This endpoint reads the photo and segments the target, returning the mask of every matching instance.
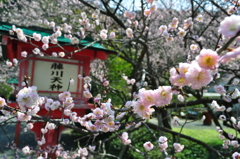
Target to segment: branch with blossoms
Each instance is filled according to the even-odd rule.
[[[47,122],[46,127],[42,131],[42,135],[60,125],[59,121],[48,118],[49,113],[54,113],[55,110],[61,110],[69,119],[60,119],[64,126],[80,131],[91,132],[95,141],[97,134],[104,134],[108,132],[115,132],[123,144],[128,145],[139,154],[147,158],[147,154],[131,142],[131,132],[135,126],[144,125],[155,139],[154,144],[150,141],[146,141],[142,146],[148,152],[158,148],[168,157],[175,154],[167,155],[168,139],[163,136],[157,137],[150,129],[149,123],[141,124],[152,117],[156,111],[160,126],[166,117],[170,118],[171,114],[165,114],[157,110],[186,107],[196,104],[203,104],[212,116],[216,125],[220,125],[218,119],[214,116],[214,112],[221,112],[220,119],[228,123],[239,132],[239,123],[238,117],[231,114],[231,110],[239,95],[236,83],[233,90],[228,89],[229,85],[219,84],[219,77],[222,72],[221,67],[231,65],[230,70],[238,62],[234,61],[239,58],[239,16],[237,11],[238,3],[234,1],[219,4],[213,1],[191,1],[190,7],[182,10],[174,10],[174,4],[163,3],[166,8],[162,8],[153,0],[141,1],[141,10],[134,10],[135,6],[125,7],[121,1],[110,3],[104,1],[92,2],[71,0],[63,2],[52,1],[53,6],[48,3],[32,1],[28,3],[24,1],[19,3],[23,5],[26,10],[20,10],[20,13],[26,13],[28,18],[31,12],[27,10],[27,6],[31,6],[32,12],[39,16],[42,20],[40,25],[53,29],[53,34],[43,37],[35,34],[30,37],[24,35],[19,28],[13,29],[18,39],[30,43],[34,40],[43,42],[42,48],[36,48],[32,51],[38,56],[44,56],[44,49],[49,49],[48,44],[52,43],[61,48],[57,38],[62,34],[72,42],[79,49],[79,40],[91,35],[95,41],[99,41],[117,50],[115,54],[133,67],[129,77],[124,77],[128,85],[132,87],[131,95],[133,98],[123,104],[123,108],[113,108],[114,100],[102,98],[106,94],[92,95],[91,77],[82,77],[85,82],[83,95],[87,98],[93,99],[95,106],[89,114],[79,118],[76,112],[71,112],[74,105],[70,92],[62,92],[57,99],[39,97],[36,86],[28,86],[19,91],[17,100],[20,108],[11,111],[16,111],[17,119],[23,122],[31,121],[35,118],[39,121]],[[221,138],[228,136],[228,140],[223,140],[223,148],[231,147],[234,152],[239,145],[236,137],[226,133],[220,127],[216,128]],[[222,99],[205,98],[203,89],[208,89],[210,85],[216,85],[213,90],[220,95]],[[79,148],[72,157],[86,157],[96,148],[90,147]],[[61,147],[56,146],[52,149],[44,152],[56,151],[58,156],[70,157]],[[46,117],[36,116],[41,104],[49,112]],[[54,15],[51,10],[56,10],[60,18],[46,20],[44,15]],[[65,57],[68,52],[64,50],[60,52],[51,54],[55,57]],[[176,142],[173,146],[176,152],[182,151],[184,146]],[[104,74],[100,84],[106,88],[109,84]],[[30,148],[26,146],[22,150],[24,154],[28,155],[32,153]],[[220,156],[222,152],[217,151],[202,144],[206,148]],[[1,106],[5,109],[10,109],[1,97]],[[68,10],[67,15],[71,15],[70,11],[76,14],[66,20],[64,13]],[[196,97],[196,101],[185,101],[190,97],[189,93]],[[74,123],[79,123],[85,128],[77,129]],[[39,146],[44,144],[45,137],[38,141]],[[154,129],[167,131],[158,126],[152,125]],[[237,158],[240,154],[231,152],[233,158]],[[211,5],[216,6],[216,10],[208,11]],[[19,13],[14,9],[13,15],[24,15]],[[22,56],[27,58],[27,53],[23,51]],[[11,16],[2,16],[1,18],[15,18]],[[229,16],[222,20],[225,15],[236,14]],[[147,72],[140,73],[143,68]],[[28,129],[33,128],[30,123]],[[110,141],[110,137],[103,141]],[[227,11],[224,5],[229,6]],[[45,7],[46,11],[40,11]],[[218,49],[206,49],[214,47]],[[122,154],[126,151],[122,148]],[[12,64],[7,61],[8,66]],[[106,152],[101,149],[104,155]],[[177,101],[173,100],[176,96]]]

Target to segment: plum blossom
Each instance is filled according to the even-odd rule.
[[[157,10],[157,6],[155,5],[151,5],[149,10],[151,11],[149,12],[155,12]]]
[[[0,107],[2,107],[6,105],[5,99],[1,97],[0,98]]]
[[[29,123],[26,125],[27,129],[31,130],[29,129],[32,129],[34,127],[33,123]]]
[[[114,39],[116,35],[115,36],[115,32],[110,32],[109,37],[110,39]]]
[[[70,82],[69,80],[70,85],[74,85],[74,79],[70,79]]]
[[[150,10],[146,9],[148,10],[144,10],[144,14],[145,16],[149,16],[151,14],[151,10],[149,9]]]
[[[172,122],[171,122],[173,126],[179,126],[179,121],[180,119],[176,116],[174,116]]]
[[[180,152],[184,149],[184,145],[182,145],[178,143],[174,143],[173,146],[175,150],[175,152]]]
[[[183,102],[184,102],[184,97],[180,94],[177,96],[178,100],[178,101]]]
[[[189,82],[190,80],[191,86],[194,89],[199,89],[204,86],[208,85],[213,79],[211,72],[212,71],[202,68],[196,64],[194,63],[193,63],[186,74],[186,76],[188,80]]]
[[[127,138],[129,137],[127,132],[123,132],[121,136],[122,141],[124,145],[127,145],[131,143],[131,140]]]
[[[45,128],[41,128],[41,132],[42,134],[46,134],[48,131],[49,130]]]
[[[201,14],[196,17],[196,21],[201,22],[203,22],[203,16]]]
[[[34,104],[36,107],[39,103],[39,99],[40,99],[37,93],[37,88],[36,86],[32,86],[30,87],[25,87],[18,92],[17,97],[17,102],[18,102],[20,107],[22,111],[25,111],[26,108],[33,108]]]
[[[198,45],[194,44],[191,44],[190,46],[190,50],[193,51],[199,50],[198,49]]]
[[[219,85],[215,86],[214,87],[215,92],[221,94],[225,94],[226,92],[225,88],[223,87],[225,86]]]
[[[29,115],[23,114],[25,113],[17,112],[17,119],[20,121],[27,121],[31,120],[31,116]]]
[[[87,90],[83,92],[84,97],[87,98],[91,98],[92,96],[92,94]]]
[[[93,80],[88,76],[85,76],[87,77],[84,77],[84,81],[85,83],[89,83]]]
[[[224,35],[225,38],[230,38],[235,36],[240,30],[240,16],[238,15],[230,15],[232,16],[225,17],[225,18],[220,24],[218,32]]]
[[[56,128],[56,125],[53,123],[48,123],[46,127],[50,130],[52,130]]]
[[[237,79],[235,78],[232,83],[234,85],[238,85],[239,83],[239,79]]]
[[[178,34],[177,32],[178,36],[183,37],[185,36],[187,32],[183,29],[179,27],[179,29],[178,27],[179,31]]]
[[[226,116],[224,115],[220,115],[219,118],[220,119],[224,121],[226,121]]]
[[[41,39],[41,34],[33,33],[33,37],[35,41],[40,41]]]
[[[199,56],[196,57],[196,59],[198,63],[201,68],[210,69],[216,69],[218,66],[218,62],[220,58],[216,52],[209,49],[202,49]]]
[[[153,149],[154,147],[154,146],[149,140],[147,143],[146,141],[143,145],[146,151],[149,151]]]
[[[161,151],[165,151],[168,146],[167,139],[165,136],[161,136],[159,139],[159,146],[161,149],[160,148]]]
[[[21,56],[25,58],[26,58],[28,53],[26,51],[22,51],[24,52],[21,52]]]
[[[64,52],[60,52],[58,53],[59,57],[64,57],[65,55],[65,53]]]
[[[230,52],[229,52],[222,56],[219,60],[219,62],[225,64],[231,61],[236,60],[240,58],[240,47],[239,47],[235,49]]]
[[[228,107],[226,110],[227,112],[231,112],[232,111],[232,107]]]
[[[232,99],[236,99],[239,95],[239,90],[236,88],[235,88],[231,95]]]
[[[151,118],[149,117],[153,114],[152,113],[154,110],[149,107],[151,106],[146,106],[139,100],[136,102],[134,102],[134,110],[133,108],[134,113],[138,114],[138,115],[144,119],[146,119]]]
[[[232,146],[235,147],[239,147],[238,141],[236,140],[232,140],[231,143]]]
[[[127,28],[126,31],[126,33],[129,38],[133,38],[133,32],[131,28]]]
[[[165,25],[161,25],[159,28],[159,32],[162,33],[165,31],[167,31],[167,26]]]
[[[6,65],[9,67],[10,67],[14,64],[12,62],[8,61],[6,61]]]
[[[172,87],[170,86],[162,86],[158,87],[158,89],[154,90],[154,96],[156,99],[156,103],[154,104],[158,107],[162,107],[167,105],[170,104],[170,103],[172,99]]]
[[[31,152],[30,148],[28,147],[30,146],[25,146],[26,147],[22,148],[22,152],[26,155],[29,155]]]
[[[93,146],[89,145],[89,149],[91,152],[95,152],[94,151],[96,147],[97,146]]]
[[[40,54],[41,51],[37,48],[36,47],[33,51],[34,54]]]
[[[240,157],[240,153],[236,152],[235,151],[232,155],[233,159],[239,159]]]

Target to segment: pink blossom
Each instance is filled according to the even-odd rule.
[[[171,76],[169,80],[170,80],[170,82],[174,85],[182,87],[180,86],[186,86],[190,84],[186,76],[185,75],[181,75],[177,74],[175,76]]]
[[[151,13],[151,11],[150,10],[146,10],[145,9],[144,14],[146,17],[150,15]]]
[[[177,96],[178,100],[178,101],[183,102],[184,102],[184,97],[180,94]]]
[[[149,151],[153,149],[154,147],[154,146],[151,142],[147,141],[149,142],[145,142],[143,145],[147,152],[148,151]]]
[[[104,125],[101,129],[102,132],[109,132],[109,127],[106,125]]]
[[[104,81],[103,84],[103,86],[108,86],[109,85],[109,81]]]
[[[139,90],[139,94],[138,95],[142,102],[145,106],[151,106],[155,104],[154,91],[152,90],[145,90],[144,88]]]
[[[212,75],[210,70],[207,70],[198,66],[196,63],[192,63],[191,68],[190,66],[188,73],[187,71],[186,76],[188,80],[191,83],[191,87],[194,89],[199,89],[204,86],[208,85],[213,79]]]
[[[9,67],[10,67],[14,64],[12,62],[8,61],[6,61],[6,65]]]
[[[170,86],[162,86],[158,87],[158,89],[154,90],[154,96],[156,100],[155,106],[156,105],[158,107],[166,106],[166,105],[170,104],[170,103],[172,99],[172,87]]]
[[[124,145],[127,145],[131,143],[131,141],[132,140],[128,139],[128,133],[127,132],[123,132],[121,138]]]
[[[181,152],[183,149],[184,147],[185,146],[178,143],[174,143],[173,146],[175,150],[175,152]]]
[[[64,101],[66,101],[66,98],[71,97],[71,93],[67,91],[66,91],[62,93],[61,93],[58,95],[59,99],[59,100]]]
[[[96,115],[96,119],[99,119],[103,117],[103,110],[99,109],[101,108],[97,108],[93,110],[93,114]]]
[[[219,118],[220,119],[224,121],[226,121],[226,116],[224,115],[220,115]]]
[[[177,33],[180,37],[184,37],[185,36],[187,32],[183,29],[179,27],[178,30],[179,28],[179,32]]]
[[[150,11],[151,13],[156,11],[157,10],[157,6],[155,5],[151,5],[150,7]]]
[[[224,37],[229,38],[233,37],[237,34],[240,29],[240,16],[238,15],[230,15],[232,16],[225,17],[225,18],[220,24],[220,26],[218,32],[224,35]]]
[[[219,86],[214,86],[214,88],[215,92],[221,94],[225,94],[226,92],[225,88],[221,85],[217,85]]]
[[[49,130],[45,128],[41,128],[41,132],[42,134],[46,134],[48,131]]]
[[[93,146],[89,145],[89,149],[91,152],[95,152],[94,151],[96,147],[97,146]]]
[[[159,143],[159,147],[162,148],[159,150],[164,151],[168,148],[168,143],[166,142],[162,143]]]
[[[238,141],[236,140],[232,140],[231,143],[232,146],[235,147],[239,147]]]
[[[84,77],[84,81],[85,83],[89,83],[93,80],[88,76],[85,76],[87,77]]]
[[[29,123],[26,125],[27,129],[31,130],[29,129],[32,129],[34,127],[33,123]]]
[[[235,49],[231,52],[229,52],[222,56],[219,60],[219,62],[225,64],[231,61],[236,60],[240,58],[240,47],[239,47]]]
[[[150,106],[145,106],[139,99],[138,101],[134,103],[134,110],[133,108],[134,113],[138,114],[138,115],[144,119],[146,119],[150,118],[150,117],[152,114],[154,110],[155,109],[151,109]]]
[[[27,53],[28,52],[24,51],[22,53],[21,51],[21,56],[25,58],[27,57]]]
[[[31,117],[33,117],[20,112],[17,112],[17,117],[19,121],[27,121],[31,120]]]
[[[69,83],[71,84],[69,85],[73,85],[74,83],[74,79],[70,79]]]
[[[167,142],[167,138],[165,136],[161,136],[160,138],[159,136],[159,142],[162,143]]]
[[[30,146],[25,146],[26,147],[22,148],[22,152],[26,155],[29,155],[31,152],[30,148],[28,147]]]
[[[167,31],[167,26],[165,25],[161,25],[159,28],[160,33],[164,33],[162,32]]]
[[[115,32],[110,32],[109,37],[110,39],[114,39],[116,35],[115,36]]]
[[[126,31],[126,33],[129,38],[133,38],[133,32],[131,28],[127,28]]]
[[[6,105],[5,99],[1,97],[0,98],[0,107],[2,107]]]
[[[64,57],[65,55],[65,53],[64,52],[60,52],[58,53],[59,57]]]
[[[240,157],[240,153],[236,152],[235,151],[232,155],[233,159],[239,159]]]
[[[15,66],[18,64],[18,60],[15,58],[13,58],[13,62]]]
[[[196,17],[196,21],[201,22],[203,22],[203,16],[201,14]]]
[[[209,49],[202,49],[199,56],[196,57],[196,59],[200,67],[207,69],[216,69],[218,66],[218,61],[220,58],[216,52]]]
[[[147,3],[151,4],[156,0],[146,0]]]
[[[190,46],[190,50],[195,51],[198,49],[198,45],[194,44],[191,44]]]
[[[57,126],[53,123],[48,123],[47,126],[48,129],[51,130],[55,129],[56,127]]]

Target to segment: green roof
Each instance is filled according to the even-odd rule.
[[[7,83],[16,84],[18,84],[18,79],[14,78],[12,78],[8,80]]]
[[[15,27],[17,28],[21,28],[23,30],[24,34],[31,36],[35,33],[41,34],[42,38],[44,36],[51,36],[53,32],[50,31],[52,30],[36,27],[27,27],[29,28],[21,27]],[[115,52],[107,49],[100,44],[101,43],[95,42],[95,44],[93,38],[87,37],[84,39],[80,40],[80,45],[84,47],[87,46],[89,46],[89,48],[110,52]],[[7,32],[8,35],[10,33],[8,32],[12,29],[12,25],[0,22],[0,32]],[[57,38],[60,43],[71,43],[71,40],[62,36]]]

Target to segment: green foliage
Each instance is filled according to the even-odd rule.
[[[213,153],[209,153],[207,149],[205,147],[188,140],[186,139],[175,137],[179,139],[179,143],[185,146],[183,151],[182,152],[174,153],[174,157],[178,159],[208,159],[217,158],[217,156]],[[162,153],[159,148],[158,148],[154,138],[153,137],[150,133],[145,127],[142,127],[137,130],[131,133],[129,133],[129,137],[132,141],[132,145],[138,149],[142,152],[146,152],[146,151],[143,146],[143,145],[146,141],[150,141],[154,144],[156,148],[148,153],[148,157],[151,159],[155,159],[156,158],[161,159],[162,157]],[[182,132],[182,133],[186,135],[191,136],[201,141],[218,150],[223,148],[222,147],[222,141],[219,137],[219,133],[215,132],[217,131],[213,129],[205,129],[201,130],[187,129],[184,128]],[[119,138],[117,138],[112,141],[106,145],[107,150],[106,151],[117,156],[119,156],[119,154],[124,146]],[[127,148],[122,158],[127,159],[143,159],[142,155],[136,152],[131,148],[127,146]],[[165,135],[168,139],[168,146],[167,151],[170,156],[174,150],[173,151],[173,146],[172,146],[174,142],[171,134],[165,133]],[[155,133],[157,138],[161,136],[159,135],[158,131],[152,131]],[[180,129],[181,128],[174,128],[173,130],[179,133]],[[228,129],[229,134],[230,133],[234,133],[233,130]],[[106,159],[110,159],[112,157],[105,157]]]
[[[144,127],[140,127],[139,129],[133,132],[129,133],[129,138],[131,139],[132,145],[138,149],[142,152],[146,152],[146,151],[143,146],[144,143],[148,141],[150,141],[155,145],[158,143],[154,142],[155,140],[148,130]],[[105,151],[110,152],[118,157],[120,152],[123,147],[124,146],[119,138],[116,138],[118,139],[114,139],[111,143],[107,143],[110,145],[106,146],[106,148],[109,149]],[[131,148],[128,145],[127,148],[122,158],[127,159],[143,159],[143,156],[136,152]],[[155,148],[155,149],[149,152],[148,153],[148,157],[152,159],[156,158],[160,158],[162,153],[161,152],[159,148]],[[156,131],[153,132],[158,136],[158,132]]]
[[[132,71],[132,65],[128,63],[122,59],[113,55],[109,55],[109,58],[106,65],[109,70],[108,75],[108,79],[110,82],[111,87],[112,87],[122,92],[126,95],[128,95],[130,90],[131,86],[128,86],[126,82],[122,77],[122,74],[124,74],[129,77]],[[108,93],[109,98],[111,98],[115,105],[122,105],[123,103],[123,102],[119,97],[112,93]]]
[[[2,82],[0,82],[0,96],[2,96],[6,99],[8,99],[10,96],[13,90],[13,88],[7,84]]]
[[[176,157],[179,159],[193,159],[191,158],[198,159],[208,159],[217,158],[216,154],[212,153],[209,153],[206,148],[202,146],[188,140],[180,138],[180,143],[184,145],[185,146],[183,151],[180,153],[176,153],[175,156]],[[209,146],[217,150],[223,149],[222,148],[222,141],[219,137],[219,133],[214,129],[200,129],[202,130],[196,129],[187,129],[185,127],[181,133],[195,138],[205,143]],[[227,129],[227,132],[230,133],[234,133],[235,131],[231,129]],[[180,130],[179,126],[178,128],[173,128],[174,131],[179,132]]]

